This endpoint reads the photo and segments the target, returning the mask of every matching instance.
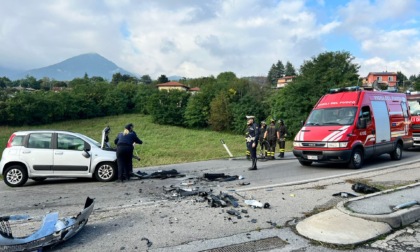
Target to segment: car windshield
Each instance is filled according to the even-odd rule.
[[[313,110],[306,121],[305,126],[312,126],[341,125],[353,125],[357,109],[357,107],[336,107],[338,108],[333,108],[321,109]]]
[[[100,148],[101,146],[101,144],[95,140],[85,135],[79,134],[80,137],[84,139],[91,144],[96,146]]]
[[[416,116],[420,115],[420,101],[418,100],[409,100],[408,103],[409,103],[410,111],[411,115]]]

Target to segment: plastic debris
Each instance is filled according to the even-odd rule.
[[[91,213],[92,213],[94,205],[94,199],[87,197],[84,208],[76,217],[68,217],[59,219],[57,212],[50,213],[44,216],[41,228],[39,229],[31,235],[20,237],[14,236],[11,227],[10,222],[17,221],[28,221],[34,219],[26,215],[16,215],[0,217],[0,251],[42,251],[42,248],[52,246],[65,241],[69,239],[79,232],[86,224]]]
[[[256,200],[244,200],[244,203],[255,208],[269,208],[270,206],[270,204],[268,203],[262,203]]]
[[[351,188],[356,192],[366,194],[375,193],[380,191],[379,189],[362,183],[356,182],[358,183],[353,184]]]
[[[343,192],[338,192],[340,193],[336,193],[331,196],[339,196],[343,198],[356,197],[358,196],[351,193]]]
[[[411,201],[404,203],[398,205],[393,208],[394,211],[401,209],[408,208],[414,205],[418,205],[419,203],[418,201],[414,200],[412,201]]]

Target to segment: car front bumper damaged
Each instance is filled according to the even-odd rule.
[[[14,237],[11,226],[16,227],[15,222],[20,222],[33,220],[29,215],[15,215],[0,217],[0,251],[26,251],[41,250],[45,247],[52,247],[52,246],[67,240],[74,236],[77,233],[85,226],[91,213],[92,213],[94,205],[94,199],[87,197],[84,208],[76,217],[67,217],[60,219],[58,213],[56,212],[45,215],[42,221],[42,226],[32,234],[24,237]]]

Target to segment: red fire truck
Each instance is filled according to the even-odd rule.
[[[303,166],[310,166],[313,162],[328,163],[344,163],[355,169],[361,168],[365,159],[387,153],[390,154],[392,160],[401,160],[403,149],[411,147],[413,142],[412,137],[411,123],[406,94],[362,90],[358,87],[348,87],[346,88],[333,89],[318,101],[301,129],[295,137],[293,153]]]
[[[408,93],[407,94],[407,98],[410,110],[412,124],[413,140],[413,146],[420,146],[420,92],[416,91]]]

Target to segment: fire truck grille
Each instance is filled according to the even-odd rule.
[[[413,126],[413,129],[420,129],[420,124],[413,124],[412,128]]]
[[[303,142],[302,145],[304,147],[326,147],[326,143],[324,142]]]

